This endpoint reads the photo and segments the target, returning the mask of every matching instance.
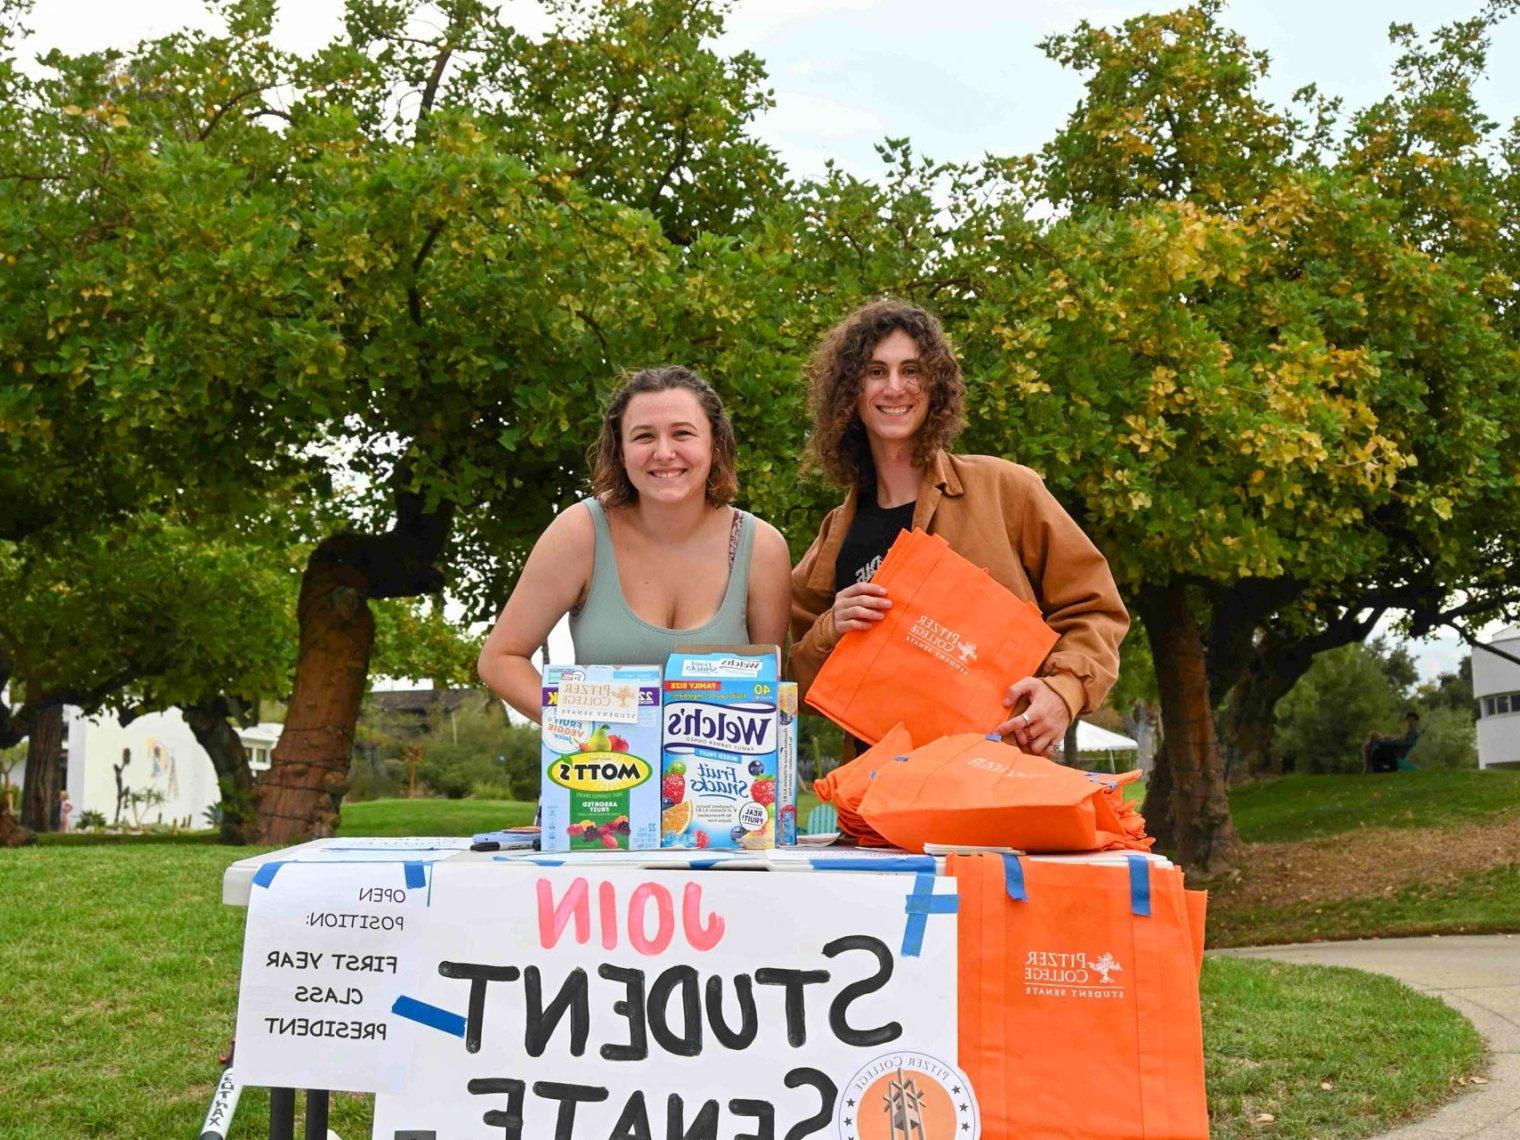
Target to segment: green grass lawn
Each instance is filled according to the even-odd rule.
[[[243,911],[219,904],[220,875],[227,864],[251,852],[215,847],[206,833],[176,837],[50,837],[41,847],[0,853],[5,905],[0,910],[0,977],[5,978],[5,1030],[0,1039],[0,1140],[194,1135],[219,1070],[216,1060],[233,1032]],[[1272,1114],[1275,1137],[1351,1137],[1372,1134],[1441,1099],[1453,1081],[1481,1063],[1481,1046],[1469,1025],[1446,1007],[1386,979],[1346,971],[1210,958],[1202,980],[1211,1117],[1216,1137],[1262,1136],[1259,1114]],[[1337,835],[1365,826],[1462,826],[1520,809],[1520,773],[1423,772],[1384,777],[1289,777],[1237,790],[1231,797],[1238,828],[1247,841],[1286,842]],[[1520,929],[1520,865],[1479,872],[1437,889],[1425,886],[1309,907],[1286,905],[1237,910],[1216,904],[1210,918],[1210,944],[1464,930]],[[463,835],[532,821],[532,804],[503,801],[420,799],[345,804],[341,835]],[[347,1140],[369,1135],[369,1098],[336,1097],[332,1127]],[[233,1137],[258,1137],[268,1097],[250,1089],[240,1107]],[[802,818],[817,801],[806,795],[798,807]]]
[[[0,853],[6,903],[0,911],[0,977],[5,978],[5,1028],[0,1043],[0,1140],[52,1140],[64,1136],[151,1138],[194,1135],[219,1072],[216,1059],[233,1033],[243,911],[220,905],[220,878],[227,864],[251,852],[196,844],[45,846]],[[1363,1136],[1443,1097],[1452,1079],[1473,1071],[1481,1056],[1471,1028],[1448,1008],[1383,978],[1263,962],[1210,959],[1202,982],[1211,1109],[1216,1137],[1260,1136],[1252,1121],[1261,1111],[1275,1115],[1274,1137]],[[345,808],[345,831],[366,831],[367,813],[397,834],[419,829],[424,833],[459,833],[512,821],[511,805],[441,801],[406,801]],[[347,1140],[369,1135],[369,1099],[344,1095],[335,1099],[332,1128]],[[256,1138],[268,1103],[264,1093],[252,1089],[244,1095],[233,1137]]]
[[[1427,878],[1381,888],[1366,887],[1348,898],[1301,900],[1286,890],[1280,901],[1237,900],[1226,885],[1216,893],[1210,916],[1210,944],[1219,946],[1448,933],[1488,933],[1520,930],[1520,850],[1507,865],[1478,867],[1464,872],[1458,829],[1512,822],[1520,809],[1520,771],[1408,771],[1380,776],[1293,776],[1241,787],[1231,794],[1232,814],[1241,837],[1248,842],[1291,843],[1357,835],[1367,828],[1395,829],[1390,836],[1366,836],[1367,841],[1389,848],[1389,859],[1414,859],[1431,868]],[[1294,856],[1299,867],[1323,867],[1324,876],[1356,874],[1344,850],[1322,845]],[[1399,850],[1399,832],[1415,828],[1437,830],[1410,844]],[[1452,831],[1450,843],[1441,833]]]
[[[1232,906],[1224,895],[1215,895],[1208,920],[1208,944],[1212,947],[1263,945],[1378,937],[1404,937],[1444,934],[1478,934],[1520,931],[1520,862],[1516,863],[1460,876],[1456,881],[1437,884],[1416,883],[1390,893],[1306,904],[1294,902],[1281,905]]]
[[[533,803],[513,801],[425,799],[392,799],[343,804],[338,834],[342,836],[463,836],[533,823],[535,809]]]
[[[1520,771],[1445,770],[1390,773],[1382,776],[1289,776],[1244,786],[1231,792],[1231,812],[1241,839],[1250,842],[1286,842],[1329,836],[1361,827],[1412,827],[1447,826],[1478,822],[1499,814],[1520,811]]]

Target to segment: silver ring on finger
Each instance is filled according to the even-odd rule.
[[[1027,729],[1032,723],[1030,718],[1027,713],[1021,713],[1018,718],[1023,722],[1023,726]]]

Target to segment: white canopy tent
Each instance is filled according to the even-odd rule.
[[[1106,756],[1111,771],[1116,771],[1115,754],[1121,752],[1138,752],[1139,746],[1137,741],[1121,734],[1110,731],[1088,722],[1079,720],[1077,734],[1077,747],[1079,754],[1098,755]]]

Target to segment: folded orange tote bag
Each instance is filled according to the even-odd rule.
[[[1026,1140],[1193,1140],[1208,1136],[1194,916],[1201,918],[1202,898],[1190,907],[1179,868],[1156,865],[1147,855],[1129,855],[1122,866],[1048,861],[993,854],[951,855],[946,868],[959,882],[959,1062],[976,1090],[985,1136]]]
[[[892,605],[883,619],[867,630],[846,632],[824,662],[807,694],[808,703],[860,739],[873,744],[900,721],[917,741],[967,731],[987,733],[1010,715],[1002,703],[1009,685],[1036,672],[1058,639],[1036,606],[1015,596],[984,571],[953,551],[942,538],[917,529],[897,537],[872,580],[886,589]]]
[[[1138,771],[1115,777],[1073,769],[1025,753],[994,738],[973,734],[961,734],[938,739],[903,756],[876,756],[869,779],[856,784],[864,789],[856,810],[868,827],[899,847],[920,852],[927,843],[1013,848],[1033,852],[1076,852],[1115,849],[1147,850],[1154,841],[1144,834],[1144,819],[1123,801],[1120,786],[1139,776]]]
[[[821,801],[834,804],[840,832],[854,839],[862,846],[891,846],[858,814],[861,800],[880,768],[897,756],[906,754],[912,749],[912,740],[905,728],[899,723],[888,731],[876,745],[847,763],[837,767],[823,777],[814,781],[814,790]]]

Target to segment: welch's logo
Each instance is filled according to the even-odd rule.
[[[772,729],[775,723],[776,705],[768,703],[717,705],[691,701],[677,701],[665,705],[664,741],[666,745],[681,744],[711,747],[739,754],[763,754],[775,751]]]

